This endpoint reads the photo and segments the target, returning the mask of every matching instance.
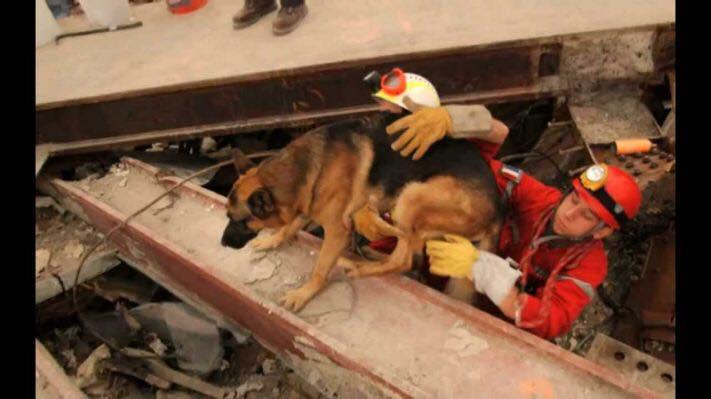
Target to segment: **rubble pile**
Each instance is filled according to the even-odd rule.
[[[93,299],[81,308],[82,324],[74,313],[47,321],[40,321],[38,338],[79,388],[92,398],[157,398],[168,399],[191,398],[294,398],[319,398],[319,393],[304,380],[262,347],[245,332],[225,330],[126,265],[122,265],[100,277],[87,282],[93,293]],[[42,303],[38,312],[46,312],[45,306],[51,305]]]

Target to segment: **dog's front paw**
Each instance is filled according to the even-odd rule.
[[[298,289],[287,291],[283,297],[280,300],[281,303],[285,308],[296,312],[302,309],[304,306],[315,294],[308,286],[304,286]]]
[[[325,283],[324,279],[312,278],[305,284],[298,289],[287,291],[284,296],[280,300],[281,304],[286,308],[295,311],[295,312],[301,310],[307,302],[313,298],[321,289]]]
[[[275,249],[281,245],[284,241],[282,237],[278,234],[273,235],[258,237],[252,240],[250,244],[255,250],[261,251],[265,251]]]

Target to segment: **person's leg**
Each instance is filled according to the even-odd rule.
[[[239,10],[233,18],[233,27],[236,29],[244,28],[255,23],[263,16],[277,9],[276,0],[245,0],[243,8]]]
[[[273,33],[276,35],[283,35],[293,31],[308,13],[308,9],[304,1],[305,0],[281,0],[281,9],[280,9],[277,17],[273,23]]]

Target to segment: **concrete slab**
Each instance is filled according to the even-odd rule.
[[[308,0],[310,14],[298,29],[284,37],[274,37],[271,32],[272,14],[245,30],[233,31],[231,19],[242,3],[235,0],[210,0],[206,7],[194,13],[178,16],[170,14],[162,1],[133,7],[133,14],[145,24],[142,28],[65,39],[59,45],[49,44],[36,50],[36,105],[43,107],[57,106],[74,101],[94,101],[149,92],[207,86],[257,76],[267,76],[319,65],[345,63],[355,60],[470,46],[484,46],[500,43],[540,38],[553,38],[579,33],[620,29],[670,23],[675,21],[675,5],[673,0],[604,0],[552,1],[506,0],[493,2],[482,0]],[[66,30],[78,29],[86,23],[81,16],[59,21]]]

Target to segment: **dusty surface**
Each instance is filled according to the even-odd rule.
[[[60,276],[68,286],[70,274],[72,282],[74,277],[71,272],[76,270],[84,253],[100,240],[100,237],[92,227],[69,212],[60,215],[54,208],[48,207],[36,208],[35,242],[36,254],[35,258],[36,278],[38,284],[47,279],[56,279],[53,275]],[[110,246],[103,244],[89,258],[88,263],[101,258],[108,258],[104,265],[98,268],[104,270],[116,264],[108,260],[113,251]]]
[[[525,344],[513,341],[488,327],[470,322],[462,323],[459,318],[440,307],[418,300],[412,294],[376,278],[349,281],[341,280],[342,270],[336,269],[331,277],[333,282],[298,315],[327,337],[333,347],[346,349],[375,373],[418,396],[461,397],[475,390],[499,397],[517,396],[531,386],[531,381],[545,380],[560,397],[621,397],[623,393],[570,367],[561,368],[559,361],[547,355],[538,354]],[[315,261],[316,252],[301,245],[288,245],[283,249],[258,258],[248,247],[238,251],[222,247],[219,242],[225,224],[224,209],[185,197],[179,197],[168,208],[150,210],[137,218],[137,222],[159,233],[162,237],[182,247],[217,277],[231,284],[245,284],[271,305],[288,289],[298,286]],[[76,183],[121,212],[130,213],[163,191],[146,175],[132,168],[128,174],[116,167],[113,172],[98,180]],[[341,369],[324,359],[318,362],[321,372],[311,375],[314,383],[327,381],[334,391],[357,392],[367,396],[371,390],[367,384],[352,384],[354,377],[337,378]],[[336,377],[325,378],[327,371]],[[443,386],[447,386],[447,392],[440,392]]]
[[[633,89],[616,88],[604,90],[590,94],[584,99],[579,100],[569,106],[571,115],[584,140],[590,144],[608,144],[620,139],[657,138],[661,136],[661,132],[648,108],[640,100],[641,92]]]
[[[309,0],[310,11],[303,24],[289,35],[276,38],[271,33],[272,14],[250,27],[239,31],[233,30],[231,18],[242,4],[233,0],[211,0],[204,8],[187,15],[175,16],[167,12],[164,1],[133,7],[134,16],[144,24],[142,28],[64,39],[59,45],[49,44],[36,50],[36,105],[186,85],[195,86],[246,75],[395,54],[403,54],[458,47],[673,22],[675,18],[674,2],[670,0],[632,1],[595,0],[531,2],[526,0],[484,1],[459,0],[439,1],[415,0],[328,0]],[[82,15],[59,20],[64,30],[77,30],[84,24]]]
[[[641,31],[630,30],[622,32],[604,32],[583,36],[578,36],[566,41],[561,53],[560,74],[567,79],[570,89],[577,94],[584,94],[598,89],[601,82],[607,81],[616,82],[623,80],[633,80],[637,81],[653,72],[654,68],[653,56],[651,51],[654,40],[654,34],[653,30]]]

